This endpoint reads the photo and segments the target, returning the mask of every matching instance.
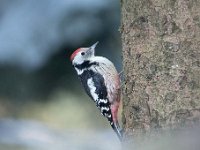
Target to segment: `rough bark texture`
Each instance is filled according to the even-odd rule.
[[[121,31],[122,35],[124,76],[123,99],[123,123],[126,138],[132,136],[137,137],[141,135],[141,133],[148,133],[154,129],[175,129],[181,127],[192,125],[200,120],[200,0],[121,0],[122,20]]]

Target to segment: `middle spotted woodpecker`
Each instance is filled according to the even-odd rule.
[[[120,140],[122,139],[122,135],[121,134],[117,116],[120,100],[120,80],[119,75],[116,69],[111,61],[104,57],[96,56],[95,55],[95,48],[98,43],[99,42],[97,42],[90,47],[77,49],[71,56],[70,58],[75,69],[79,77],[86,92],[89,96],[96,104],[96,105],[99,109],[102,115],[106,117],[110,123],[111,126],[116,133]]]

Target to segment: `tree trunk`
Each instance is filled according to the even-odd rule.
[[[153,130],[158,129],[164,130],[169,129],[175,129],[188,126],[193,126],[195,122],[199,123],[200,117],[200,0],[121,0],[122,20],[121,30],[122,36],[123,60],[124,76],[123,97],[123,119],[122,117],[125,138],[140,137],[142,133],[146,135]]]

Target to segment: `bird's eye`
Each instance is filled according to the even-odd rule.
[[[82,57],[84,54],[85,56],[85,52],[81,52]]]

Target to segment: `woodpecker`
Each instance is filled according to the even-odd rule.
[[[111,126],[121,141],[122,137],[117,115],[120,102],[120,80],[119,75],[115,67],[111,61],[104,57],[99,56],[95,56],[95,48],[98,43],[98,42],[97,42],[90,47],[80,48],[74,51],[71,56],[70,59],[72,62],[72,64],[76,71],[85,90],[89,97],[93,100],[103,116],[107,118]]]

